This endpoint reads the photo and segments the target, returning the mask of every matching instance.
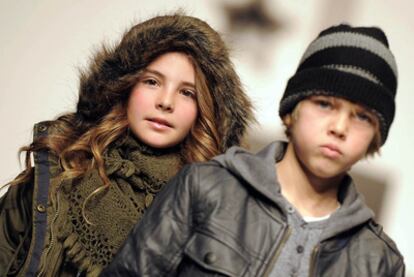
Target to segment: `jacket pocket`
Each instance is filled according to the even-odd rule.
[[[248,268],[249,263],[245,257],[230,246],[208,235],[199,233],[195,233],[185,247],[184,252],[188,257],[200,266],[210,271],[222,274],[228,276],[244,276]]]

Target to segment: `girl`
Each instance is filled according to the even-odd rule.
[[[207,160],[233,146],[241,143],[247,124],[252,118],[251,105],[242,88],[229,57],[226,47],[218,34],[207,24],[199,19],[182,15],[154,17],[131,28],[123,37],[119,44],[112,48],[104,47],[94,57],[88,70],[81,73],[79,97],[76,112],[65,114],[53,121],[38,123],[34,129],[34,141],[28,146],[21,149],[26,152],[26,169],[14,180],[0,202],[0,275],[77,276],[97,276],[110,261],[132,227],[142,216],[164,184],[186,163]]]

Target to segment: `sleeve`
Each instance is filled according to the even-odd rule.
[[[164,188],[157,196],[143,218],[133,229],[112,262],[103,272],[101,276],[171,276],[178,266],[183,258],[183,253],[184,247],[191,235],[192,229],[191,211],[192,207],[191,202],[194,201],[191,196],[198,182],[197,177],[197,168],[191,165],[183,168]]]
[[[0,276],[6,276],[6,274],[13,274],[13,270],[18,270],[24,261],[27,251],[22,251],[24,247],[28,246],[30,238],[32,210],[32,203],[33,185],[30,183],[26,184],[21,184],[10,186],[5,194],[0,198]]]
[[[397,266],[396,266],[394,271],[388,276],[403,277],[405,276],[405,265],[403,259],[404,258],[401,258],[398,263]]]

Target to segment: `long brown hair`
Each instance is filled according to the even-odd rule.
[[[105,173],[103,155],[106,148],[118,138],[126,134],[128,127],[126,108],[131,90],[138,80],[143,69],[161,55],[170,52],[180,52],[190,57],[194,67],[196,78],[198,117],[192,129],[182,144],[182,159],[184,163],[208,160],[232,146],[242,144],[247,125],[253,120],[252,104],[244,91],[231,61],[225,44],[218,33],[205,22],[197,18],[178,14],[158,16],[133,26],[123,36],[120,42],[112,47],[103,46],[93,57],[87,69],[80,72],[80,80],[79,97],[75,113],[64,114],[52,122],[47,136],[36,139],[29,145],[22,148],[20,152],[26,152],[26,168],[11,184],[29,182],[34,174],[31,165],[31,153],[39,151],[47,151],[50,156],[60,162],[61,176],[65,180],[79,177],[92,168],[97,169],[105,185],[109,185],[109,180]]]
[[[76,114],[68,114],[61,116],[54,121],[52,127],[54,131],[49,136],[36,139],[32,144],[21,148],[19,152],[26,152],[25,163],[26,168],[11,184],[23,183],[29,181],[33,174],[31,164],[31,153],[42,150],[48,151],[59,159],[62,168],[61,179],[72,179],[80,177],[90,169],[97,169],[105,186],[111,185],[105,171],[103,154],[109,145],[128,131],[128,122],[126,109],[129,96],[125,100],[115,105],[102,119],[98,124],[83,132],[79,132],[76,127]],[[207,161],[221,152],[217,127],[214,117],[214,100],[211,95],[204,75],[196,61],[189,55],[195,69],[197,97],[198,117],[192,129],[183,143],[182,154],[183,163]],[[140,72],[131,77],[128,85],[129,93],[140,77]]]
[[[96,52],[87,69],[80,72],[80,80],[79,97],[75,113],[64,114],[50,123],[48,135],[37,138],[31,144],[20,149],[20,153],[26,152],[25,169],[10,185],[32,182],[34,174],[31,158],[32,152],[45,151],[49,153],[49,158],[59,163],[58,182],[80,178],[91,169],[97,170],[104,184],[90,194],[83,203],[83,216],[87,222],[92,224],[84,215],[86,204],[89,199],[99,192],[111,185],[105,170],[104,152],[113,142],[128,133],[128,122],[126,109],[131,91],[139,79],[142,71],[160,55],[170,52],[178,52],[186,54],[192,62],[195,70],[195,81],[198,112],[197,120],[187,136],[181,144],[182,163],[205,161],[233,146],[243,144],[245,133],[248,123],[254,120],[251,102],[245,93],[231,61],[226,47],[219,34],[206,23],[200,19],[180,14],[155,17],[134,26],[124,34],[120,42],[113,47],[104,46]]]

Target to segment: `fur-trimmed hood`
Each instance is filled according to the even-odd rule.
[[[158,16],[133,26],[123,37],[120,43],[111,48],[104,47],[95,54],[89,68],[81,73],[79,98],[76,115],[83,125],[95,125],[115,104],[125,100],[129,95],[131,88],[125,81],[131,76],[148,66],[155,58],[164,53],[172,51],[179,51],[191,55],[203,72],[215,103],[215,118],[221,140],[222,151],[233,145],[240,143],[249,121],[253,120],[252,106],[242,87],[238,76],[229,57],[228,51],[219,34],[210,27],[205,21],[189,16],[176,14],[165,16]]]

